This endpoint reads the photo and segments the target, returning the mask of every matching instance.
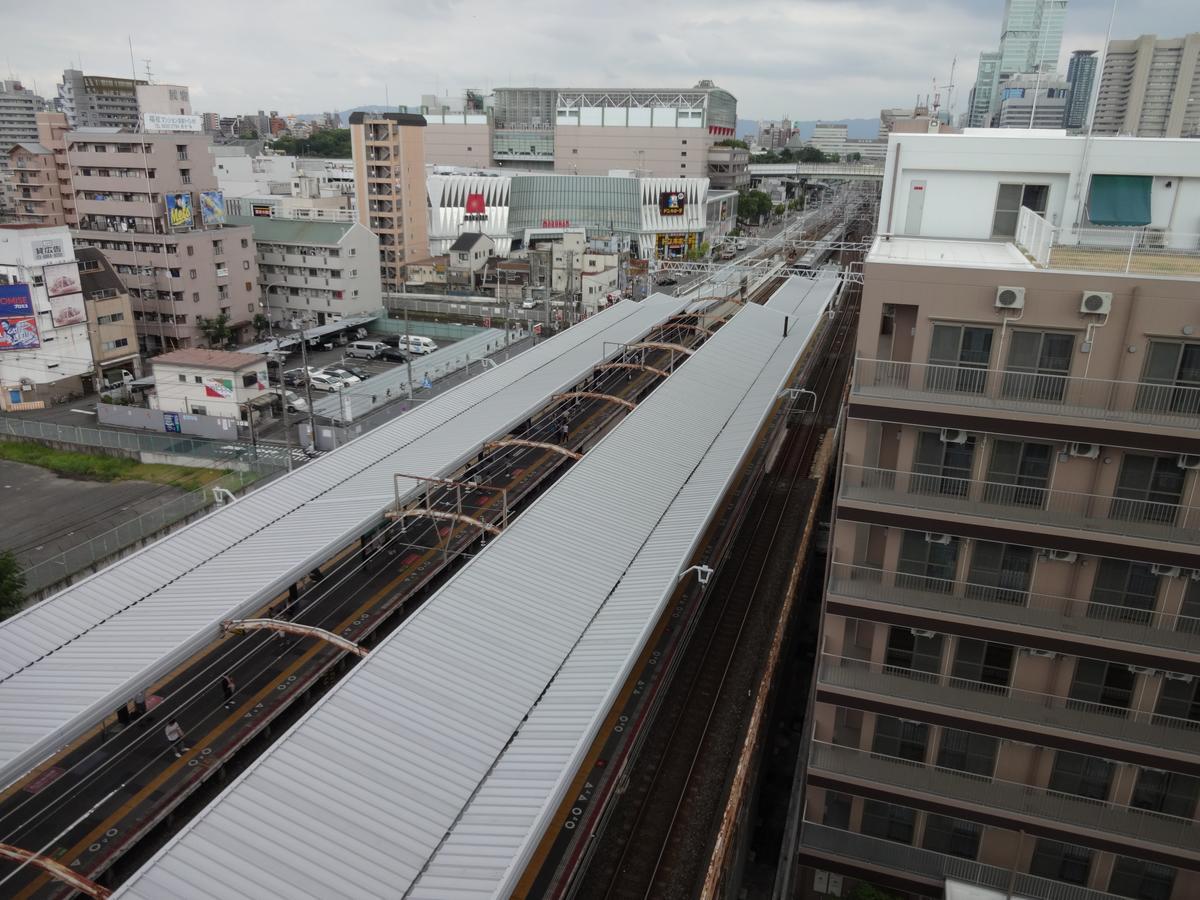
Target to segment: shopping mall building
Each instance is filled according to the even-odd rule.
[[[614,250],[629,250],[635,257],[679,258],[707,243],[712,247],[722,240],[736,224],[737,192],[710,190],[708,177],[637,177],[633,172],[615,172],[605,175],[510,174],[484,170],[466,171],[438,167],[426,179],[429,202],[429,242],[432,255],[442,255],[463,231],[479,231],[494,239],[499,256],[530,246],[533,241],[558,238],[567,229],[585,228],[589,240],[610,242]]]

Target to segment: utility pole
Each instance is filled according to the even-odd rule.
[[[300,340],[303,374],[306,393],[306,399],[308,406],[310,430],[310,440],[315,450],[315,411],[313,402],[311,381],[309,377],[307,353],[307,342],[303,326],[300,331]]]
[[[286,470],[291,471],[293,466],[291,450],[291,435],[288,414],[288,400],[287,396],[288,390],[283,381],[283,355],[280,351],[280,340],[275,337],[276,347],[276,353],[274,357],[279,363],[279,386],[283,424],[285,433]],[[268,387],[270,387],[270,370],[268,366]]]
[[[404,338],[408,387],[408,391],[410,402],[414,395],[411,358],[412,354],[411,347],[409,341],[409,325],[407,301],[404,302]]]

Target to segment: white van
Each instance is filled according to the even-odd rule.
[[[351,342],[346,348],[344,356],[351,357],[369,359],[378,359],[386,349],[388,345],[384,343],[376,341],[360,341]]]
[[[401,348],[407,347],[410,353],[417,355],[423,355],[431,353],[439,349],[437,344],[431,339],[423,336],[402,336],[400,340],[401,342]]]

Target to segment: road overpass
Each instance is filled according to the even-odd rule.
[[[791,163],[753,163],[748,166],[752,182],[757,182],[769,178],[800,178],[809,180],[828,179],[882,180],[884,171],[883,163],[811,163],[795,162]]]

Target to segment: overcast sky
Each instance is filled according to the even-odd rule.
[[[50,97],[65,67],[81,67],[87,74],[130,75],[130,37],[140,76],[148,56],[155,80],[191,85],[194,110],[233,114],[273,108],[284,114],[317,112],[383,102],[416,104],[424,93],[459,94],[464,87],[528,86],[593,87],[685,87],[708,77],[737,96],[739,117],[808,119],[877,116],[881,106],[904,106],[949,79],[952,58],[958,55],[956,107],[963,110],[981,50],[997,47],[1004,0],[836,0],[556,0],[325,0],[194,0],[186,4],[170,0],[47,0],[37,5],[0,0],[7,70]],[[1200,29],[1198,0],[1120,0],[1113,37],[1153,33],[1172,37]],[[1069,0],[1063,60],[1075,49],[1101,49],[1111,0]]]

